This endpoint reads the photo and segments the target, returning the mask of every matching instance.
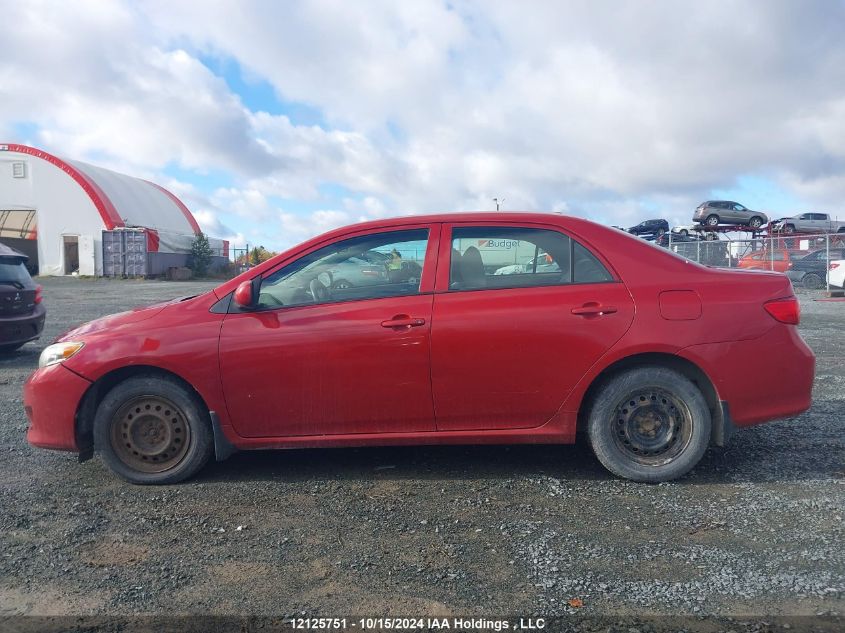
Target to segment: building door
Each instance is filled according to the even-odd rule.
[[[63,238],[63,252],[64,274],[68,275],[79,271],[79,251],[78,236],[71,236],[65,235]]]

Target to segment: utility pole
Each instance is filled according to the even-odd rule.
[[[493,200],[496,205],[496,211],[498,212],[500,209],[500,205],[504,203],[505,199],[503,197],[500,201],[498,198],[494,197]]]

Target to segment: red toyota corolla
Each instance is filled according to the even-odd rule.
[[[469,443],[573,443],[581,430],[601,463],[616,475],[653,483],[680,477],[696,465],[709,445],[724,445],[733,429],[798,414],[810,407],[815,358],[798,333],[799,307],[788,278],[779,273],[713,269],[697,265],[620,231],[580,219],[555,215],[500,213],[409,217],[359,224],[322,235],[284,253],[205,294],[103,318],[70,331],[46,349],[24,389],[29,441],[35,446],[78,452],[83,460],[98,450],[115,473],[134,483],[174,483],[195,474],[213,454],[220,461],[236,450],[375,445]]]

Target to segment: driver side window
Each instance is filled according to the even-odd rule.
[[[304,256],[262,279],[258,303],[258,309],[265,309],[418,294],[428,239],[427,228],[365,235],[337,242]]]

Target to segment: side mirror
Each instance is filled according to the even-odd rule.
[[[233,298],[235,303],[242,308],[253,308],[257,302],[258,297],[258,293],[255,287],[255,280],[249,280],[241,283],[235,290]]]

